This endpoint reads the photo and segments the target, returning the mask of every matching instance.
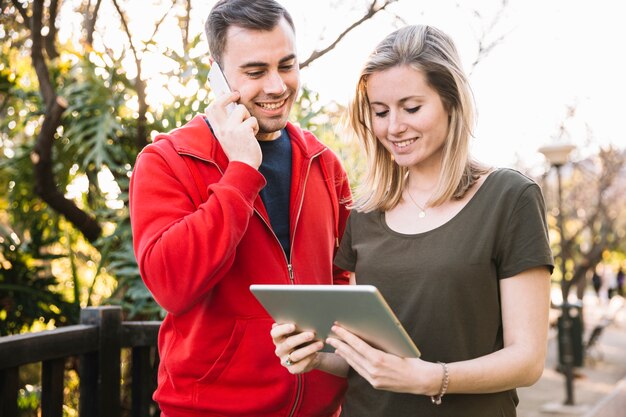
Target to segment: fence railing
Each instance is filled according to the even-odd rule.
[[[158,361],[156,342],[160,322],[122,322],[122,309],[115,306],[82,308],[79,325],[69,326],[53,330],[0,337],[0,417],[13,417],[18,415],[19,367],[28,364],[41,362],[41,417],[62,417],[63,409],[65,365],[68,358],[78,357],[79,367],[79,416],[84,417],[119,417],[121,413],[121,353],[123,348],[131,348],[131,417],[148,417],[156,407],[151,397],[156,381],[154,361]]]

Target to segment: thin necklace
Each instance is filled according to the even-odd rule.
[[[419,210],[418,214],[418,218],[424,218],[426,215],[426,210],[415,201],[411,194],[409,189],[407,188],[406,190],[409,197],[412,202]]]

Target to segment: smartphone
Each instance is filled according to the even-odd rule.
[[[211,65],[208,75],[208,81],[210,85],[211,89],[214,93],[215,97],[218,97],[223,94],[230,93],[231,90],[223,73],[221,69],[215,60]],[[233,111],[235,107],[235,103],[229,103],[226,108],[229,115]]]

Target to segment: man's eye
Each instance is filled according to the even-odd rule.
[[[416,113],[421,107],[422,106],[418,106],[414,107],[405,109],[406,111],[407,112],[413,114],[411,113]]]
[[[251,78],[258,78],[262,76],[263,75],[263,71],[254,71],[250,72],[247,72],[246,75]]]
[[[289,71],[293,69],[294,68],[294,64],[293,63],[291,64],[282,65],[278,68],[282,71]]]

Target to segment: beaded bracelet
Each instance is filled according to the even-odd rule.
[[[441,362],[437,362],[442,365],[443,369],[443,374],[441,386],[439,392],[436,396],[431,396],[431,400],[433,404],[438,405],[442,404],[442,399],[446,392],[448,387],[449,381],[449,377],[448,364]]]

